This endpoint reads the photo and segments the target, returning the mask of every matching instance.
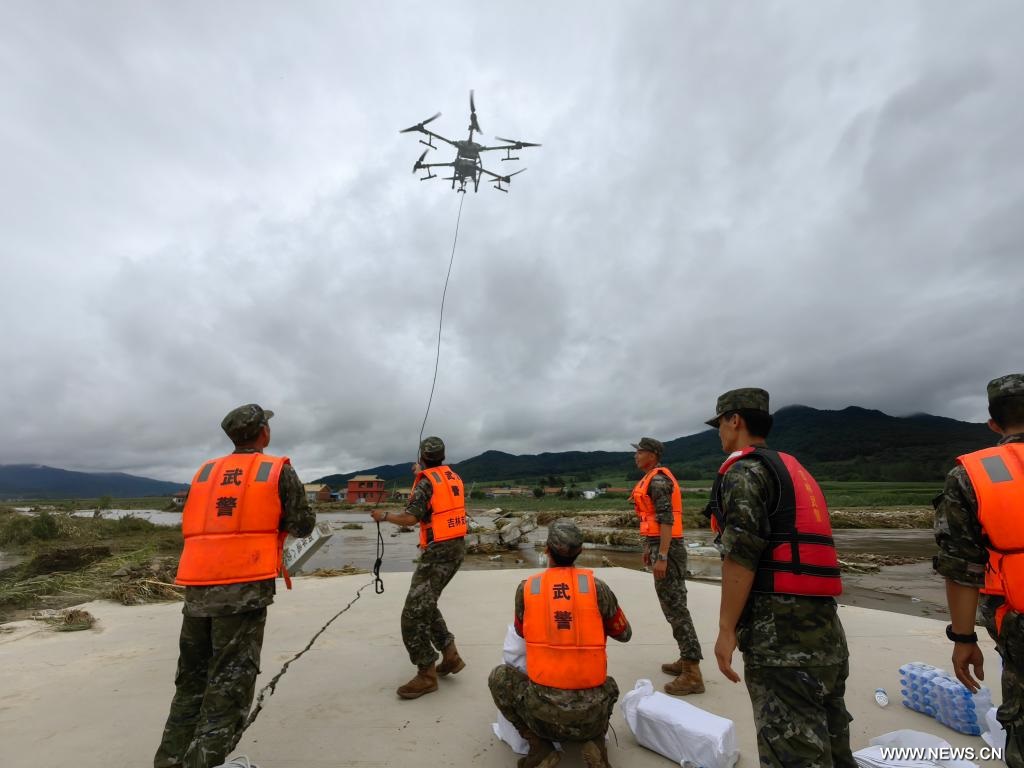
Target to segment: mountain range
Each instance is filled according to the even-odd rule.
[[[958,455],[994,444],[996,437],[985,425],[924,414],[900,417],[854,406],[832,411],[797,405],[778,409],[769,441],[770,447],[795,454],[819,480],[857,481],[926,482],[940,481]],[[551,478],[575,478],[577,482],[587,482],[593,478],[621,476],[624,482],[636,475],[632,451],[572,451],[517,455],[491,450],[452,465],[465,481],[515,481],[523,485]],[[119,473],[85,473],[38,465],[0,465],[0,499],[37,499],[168,496],[188,485]],[[683,480],[711,480],[723,458],[717,431],[709,430],[666,441],[663,462]],[[375,474],[386,480],[409,481],[410,463],[406,462],[367,468],[354,472],[328,475],[312,481],[339,488],[357,474]],[[641,436],[623,437],[625,447]]]
[[[925,414],[900,417],[854,406],[832,411],[796,405],[777,410],[768,443],[771,447],[794,454],[820,480],[855,481],[929,482],[940,481],[959,455],[994,444],[996,437],[985,425]],[[586,481],[593,476],[622,473],[623,480],[636,474],[632,451],[575,451],[520,455],[491,450],[452,465],[464,480],[514,480],[524,483],[552,476]],[[712,479],[724,457],[716,430],[710,430],[666,441],[663,462],[684,480]],[[315,481],[338,487],[357,474],[375,474],[386,480],[409,478],[409,462],[368,468],[350,473],[328,475]],[[639,435],[622,439],[626,445],[638,439]]]
[[[67,470],[40,465],[18,464],[14,465],[0,465],[0,499],[55,499],[98,498],[109,495],[114,498],[133,498],[155,496],[169,496],[178,491],[187,489],[187,484],[174,483],[121,473],[89,473]]]

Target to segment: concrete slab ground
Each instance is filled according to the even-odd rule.
[[[398,699],[394,689],[414,674],[400,639],[399,616],[411,574],[387,573],[385,594],[377,596],[371,586],[288,671],[237,749],[263,768],[412,768],[418,766],[514,767],[515,755],[490,732],[495,713],[485,681],[491,668],[501,662],[502,642],[512,615],[515,586],[530,570],[460,572],[445,592],[440,604],[468,667],[441,682],[440,691],[410,702]],[[6,768],[73,766],[84,768],[143,768],[151,764],[172,694],[180,619],[179,603],[126,607],[106,601],[84,606],[100,620],[92,631],[57,634],[34,622],[17,622],[0,635],[0,764]],[[965,737],[899,705],[898,666],[920,660],[949,669],[950,644],[944,637],[942,621],[847,606],[840,611],[851,646],[852,668],[846,700],[852,715],[853,749],[866,746],[872,736],[904,727],[937,734],[955,746],[983,747],[981,739]],[[630,644],[609,643],[609,670],[625,694],[638,678],[651,678],[658,686],[669,679],[658,667],[676,656],[670,630],[661,614],[648,573],[610,567],[597,573],[614,589],[635,631]],[[294,591],[281,593],[270,608],[259,684],[261,688],[368,580],[367,575],[336,578],[297,578]],[[715,585],[690,583],[690,605],[706,659],[703,666],[708,691],[687,701],[736,722],[741,751],[740,767],[758,765],[751,710],[744,685],[725,681],[712,660],[720,593]],[[617,706],[612,722],[619,738],[608,749],[612,765],[642,768],[671,765],[667,760],[635,744]],[[999,659],[987,637],[982,642],[990,686],[998,702]],[[892,703],[882,710],[872,696],[879,685],[887,689]],[[578,749],[570,747],[561,766],[581,766]]]

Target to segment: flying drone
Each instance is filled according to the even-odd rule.
[[[540,144],[494,137],[505,144],[496,146],[486,146],[473,141],[473,133],[482,133],[476,114],[473,91],[470,90],[470,119],[468,139],[463,141],[449,139],[424,127],[441,116],[440,112],[417,124],[400,131],[400,133],[417,132],[427,135],[427,140],[418,140],[427,147],[413,166],[412,173],[423,170],[427,173],[419,179],[426,180],[438,177],[431,171],[431,168],[451,167],[453,176],[441,178],[452,181],[452,188],[464,193],[468,182],[473,182],[474,192],[478,192],[480,182],[484,174],[492,177],[494,188],[507,193],[509,189],[502,184],[510,184],[512,177],[526,170],[525,168],[506,175],[495,173],[483,167],[481,153],[491,151],[505,151],[506,155],[500,161],[510,161],[520,159],[511,155],[512,151],[530,147],[540,147]],[[457,153],[456,157],[452,162],[442,163],[423,163],[429,150],[438,148],[432,143],[434,138],[456,147]]]

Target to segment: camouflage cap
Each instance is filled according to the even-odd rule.
[[[742,388],[729,391],[719,396],[716,407],[716,415],[704,423],[716,429],[720,418],[723,414],[733,411],[749,409],[769,413],[769,394],[766,390],[758,388]]]
[[[656,454],[660,457],[663,453],[663,444],[659,441],[650,437],[642,437],[637,443],[631,444],[634,449],[637,450],[649,451]]]
[[[987,393],[989,402],[1002,398],[1024,396],[1024,374],[1018,373],[1001,376],[990,381],[987,386]]]
[[[572,520],[561,518],[552,522],[549,526],[546,545],[549,551],[563,557],[572,557],[578,554],[582,549],[583,540],[581,532]]]
[[[421,457],[428,460],[434,461],[443,460],[445,457],[445,445],[441,438],[434,436],[430,436],[423,439],[420,444],[419,451]]]
[[[231,440],[236,443],[251,440],[258,436],[261,428],[265,425],[274,414],[272,410],[265,410],[257,404],[252,403],[235,408],[226,415],[221,423],[221,427]]]

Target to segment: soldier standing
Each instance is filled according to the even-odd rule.
[[[561,757],[551,742],[583,742],[582,755],[587,768],[610,768],[604,736],[619,692],[615,679],[607,675],[606,636],[627,643],[633,632],[611,589],[588,570],[573,566],[582,548],[582,536],[575,523],[560,518],[549,526],[546,548],[550,568],[521,582],[515,595],[514,630],[526,640],[526,673],[504,663],[491,671],[488,683],[496,706],[517,729],[530,746],[529,754],[518,761],[518,768],[553,768]]]
[[[987,592],[982,613],[986,626],[992,625],[1003,662],[1002,686],[1003,702],[996,715],[1006,732],[1005,762],[1012,768],[1024,767],[1024,524],[1020,521],[1024,503],[1024,374],[1011,374],[990,381],[987,388],[990,418],[989,427],[1001,437],[997,446],[957,457],[957,465],[949,472],[942,495],[936,499],[935,534],[940,551],[933,561],[936,572],[945,577],[951,620],[945,634],[953,642],[952,665],[957,678],[973,692],[981,687],[970,671],[980,680],[984,679],[982,654],[974,630],[979,588]]]
[[[664,615],[670,625],[679,649],[679,660],[663,664],[661,670],[676,677],[664,686],[665,691],[674,695],[703,693],[705,688],[699,664],[703,656],[687,604],[687,592],[685,580],[687,557],[683,539],[682,498],[678,482],[670,470],[660,464],[663,451],[662,442],[649,437],[643,437],[634,446],[636,467],[645,474],[635,487],[631,497],[640,520],[644,566],[652,566],[655,589]]]
[[[175,583],[186,585],[174,696],[154,763],[155,768],[205,768],[221,764],[239,739],[252,702],[259,665],[268,605],[274,601],[276,575],[282,571],[282,546],[287,533],[297,537],[309,536],[315,525],[315,513],[310,509],[301,483],[288,458],[262,453],[270,441],[272,412],[250,403],[230,411],[220,425],[236,447],[233,453],[204,463],[195,475],[182,514],[183,549]]]
[[[740,682],[730,662],[737,645],[742,650],[747,689],[751,698],[761,765],[787,768],[798,765],[855,768],[849,742],[849,714],[843,701],[849,669],[847,644],[834,597],[841,593],[840,575],[825,498],[816,482],[794,457],[768,449],[764,443],[772,425],[767,391],[750,387],[727,392],[718,398],[715,417],[706,423],[718,429],[723,450],[730,455],[720,469],[712,491],[712,526],[719,534],[723,560],[719,633],[714,650],[719,668],[730,681]]]
[[[445,446],[440,437],[424,438],[420,445],[419,468],[415,476],[413,489],[404,514],[375,509],[371,514],[374,520],[410,526],[419,523],[421,555],[412,579],[401,617],[402,638],[411,660],[417,668],[417,675],[396,690],[402,699],[414,699],[438,689],[437,677],[460,672],[465,666],[438,606],[441,593],[461,566],[465,555],[466,515],[463,482],[445,463]],[[439,650],[443,661],[435,667]]]

